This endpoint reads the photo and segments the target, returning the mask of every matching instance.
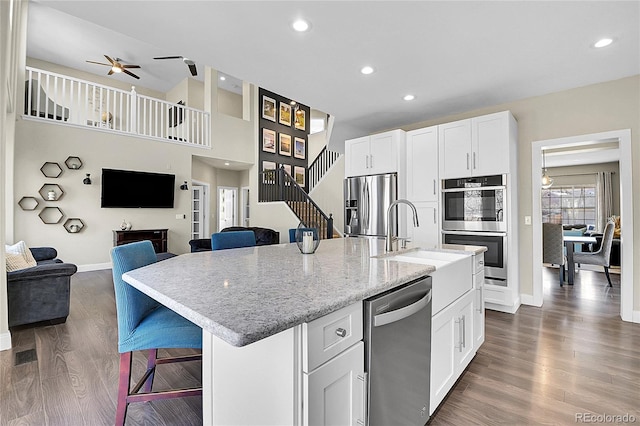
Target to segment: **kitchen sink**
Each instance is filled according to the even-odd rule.
[[[469,255],[465,254],[452,253],[417,249],[416,249],[400,253],[396,255],[390,256],[387,258],[390,260],[405,262],[431,265],[437,268],[435,269],[441,268],[449,264],[469,257]]]

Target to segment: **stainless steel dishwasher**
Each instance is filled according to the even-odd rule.
[[[369,299],[365,300],[365,370],[368,375],[368,426],[410,425],[423,426],[429,418],[429,407],[431,335],[431,277],[427,276]]]

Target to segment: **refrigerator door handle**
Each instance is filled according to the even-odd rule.
[[[368,230],[369,228],[369,219],[370,205],[370,201],[369,186],[367,181],[365,179],[364,184],[364,222],[363,231]]]

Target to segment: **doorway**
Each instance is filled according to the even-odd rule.
[[[540,172],[542,168],[542,151],[549,148],[574,147],[581,147],[600,144],[607,141],[617,141],[619,145],[620,193],[621,235],[621,269],[620,290],[621,298],[620,315],[622,320],[632,322],[634,293],[633,282],[633,258],[634,254],[633,239],[632,173],[631,130],[622,130],[532,142],[532,228],[533,250],[532,268],[533,278],[533,299],[531,304],[535,306],[542,306],[543,302],[542,261],[542,222]]]
[[[232,187],[226,187],[218,186],[218,232],[225,228],[233,226],[237,226],[238,223],[237,218],[238,217],[237,210],[238,188]]]
[[[241,188],[241,220],[242,226],[246,227],[250,227],[250,208],[249,187],[247,186]]]
[[[210,192],[208,184],[194,181],[192,183],[191,218],[191,239],[200,239],[210,237],[209,226],[209,213],[210,199],[209,194]]]

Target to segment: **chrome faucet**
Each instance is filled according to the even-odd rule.
[[[413,203],[405,199],[399,199],[391,203],[387,210],[387,229],[385,245],[386,245],[385,250],[387,252],[393,252],[393,242],[397,240],[397,236],[393,236],[393,230],[397,225],[397,214],[396,217],[395,224],[391,225],[391,210],[397,205],[401,203],[408,205],[412,209],[413,213],[413,217],[414,227],[419,227],[418,215],[416,208]]]

